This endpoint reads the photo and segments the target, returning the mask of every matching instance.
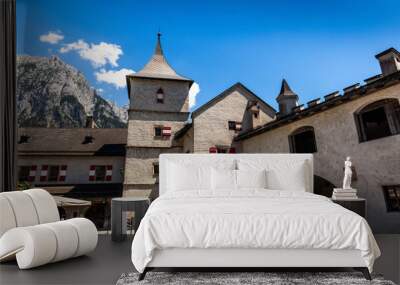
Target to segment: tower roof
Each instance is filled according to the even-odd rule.
[[[133,77],[148,78],[164,79],[175,80],[179,80],[193,82],[192,80],[184,77],[176,73],[176,72],[168,63],[164,55],[161,44],[161,40],[160,39],[161,35],[159,32],[157,35],[157,41],[154,53],[148,63],[140,71],[129,76]]]
[[[283,79],[282,82],[281,89],[279,94],[276,99],[276,100],[280,101],[278,100],[282,99],[287,96],[287,97],[296,96],[294,97],[298,98],[297,94],[292,91],[289,85],[285,79]]]

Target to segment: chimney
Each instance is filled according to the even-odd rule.
[[[382,71],[382,75],[385,76],[391,74],[395,72],[400,71],[400,52],[393,48],[390,48],[374,56],[378,59]]]
[[[94,120],[93,116],[86,116],[86,123],[85,128],[97,128],[97,126]]]
[[[283,78],[280,92],[277,98],[276,99],[279,105],[279,115],[282,116],[290,114],[297,105],[298,107],[298,95],[293,92],[288,84],[285,79],[284,80]]]

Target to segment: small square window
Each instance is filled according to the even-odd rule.
[[[18,177],[19,181],[23,182],[24,181],[29,181],[30,167],[31,166],[20,166],[19,169]]]
[[[59,173],[60,168],[59,167],[58,165],[50,165],[48,169],[48,179],[46,180],[51,181],[58,181]]]
[[[154,162],[153,165],[153,174],[154,176],[158,176],[159,174],[159,164],[158,162]]]
[[[229,130],[236,130],[236,122],[234,121],[228,121],[228,126]]]
[[[163,127],[161,126],[158,126],[154,127],[154,136],[157,137],[162,137],[162,133]]]
[[[156,102],[159,103],[164,103],[164,93],[162,88],[159,88],[156,95]]]
[[[96,166],[95,169],[95,181],[105,181],[106,175],[106,166],[104,165],[100,165],[102,166]]]
[[[228,121],[228,128],[229,130],[240,131],[242,126],[242,123],[240,122],[232,121]]]

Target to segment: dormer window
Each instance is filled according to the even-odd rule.
[[[28,143],[30,138],[29,136],[25,135],[21,135],[19,140],[18,143],[19,144]]]
[[[89,136],[85,136],[83,141],[82,144],[89,144],[93,143],[94,138],[92,136],[88,135]]]
[[[162,88],[159,88],[156,95],[156,102],[159,103],[163,104],[164,102],[164,92]]]

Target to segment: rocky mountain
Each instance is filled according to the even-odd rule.
[[[119,107],[101,97],[89,84],[82,73],[73,67],[65,63],[56,56],[50,58],[44,57],[35,57],[22,55],[17,57],[17,101],[18,123],[20,127],[58,127],[63,128],[84,127],[85,125],[87,116],[93,116],[97,126],[101,128],[126,127],[127,117],[127,109]]]

